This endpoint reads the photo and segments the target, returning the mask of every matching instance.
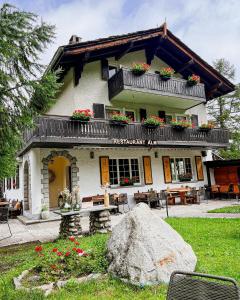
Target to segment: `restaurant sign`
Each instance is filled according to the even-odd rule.
[[[158,143],[157,141],[149,140],[133,139],[113,139],[113,143],[115,144],[130,145],[157,145]]]

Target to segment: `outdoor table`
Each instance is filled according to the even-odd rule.
[[[160,198],[159,197],[158,193],[157,193],[153,191],[154,192],[141,192],[141,193],[139,192],[134,194],[134,198],[136,202],[137,203],[142,202],[146,202],[150,208],[151,205],[149,204],[154,203],[158,203],[159,201],[159,199],[150,199],[150,197],[153,193],[156,194],[156,198]]]
[[[174,192],[178,193],[181,201],[181,204],[185,205],[187,204],[186,201],[186,193],[190,191],[189,190],[188,188],[173,188],[171,189],[167,192],[174,193]]]
[[[89,231],[91,234],[96,233],[106,233],[111,231],[111,225],[110,210],[116,209],[117,207],[113,205],[106,207],[103,205],[99,205],[89,208],[82,209],[78,211],[71,211],[65,212],[58,210],[53,212],[61,216],[60,231],[59,230],[60,237],[65,238],[71,236],[80,236],[82,233],[81,220],[81,216],[87,213],[89,213],[90,222],[90,226]]]

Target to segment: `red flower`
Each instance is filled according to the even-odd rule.
[[[75,237],[71,236],[70,238],[69,236],[69,240],[73,242],[75,241]]]
[[[129,183],[129,179],[127,178],[125,178],[124,181],[124,183]]]
[[[59,256],[62,256],[64,254],[61,252],[57,252],[58,257]]]
[[[75,241],[75,245],[79,245],[79,242]]]
[[[53,248],[52,251],[53,252],[57,252],[59,250],[57,248]]]
[[[66,257],[70,256],[71,253],[69,251],[65,253],[65,255]]]
[[[55,265],[51,265],[49,266],[53,269],[57,269],[57,266]]]
[[[36,252],[41,252],[43,249],[41,245],[40,246],[36,246],[35,249]]]
[[[71,249],[73,250],[71,251],[76,251],[78,249],[75,247]]]
[[[82,249],[78,248],[77,247],[76,252],[79,254],[83,254],[84,252]]]

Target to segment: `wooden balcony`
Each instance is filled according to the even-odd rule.
[[[136,76],[128,69],[120,69],[114,76],[110,78],[108,82],[109,94],[109,99],[112,101],[123,101],[127,102],[131,100],[137,103],[144,103],[161,105],[177,108],[186,109],[206,101],[204,84],[198,84],[192,87],[188,86],[186,80],[174,77],[167,81],[161,80],[159,74],[151,73],[146,73],[141,76]]]
[[[190,147],[211,148],[227,147],[229,144],[229,134],[228,130],[218,129],[214,129],[208,132],[204,132],[197,129],[185,129],[182,131],[177,131],[170,126],[161,127],[154,129],[148,129],[139,123],[135,123],[124,126],[112,126],[107,120],[97,121],[93,120],[89,123],[83,124],[77,121],[72,121],[66,118],[40,117],[36,120],[36,128],[28,130],[24,133],[24,146],[20,153],[20,155],[32,147],[71,147],[81,145],[104,146],[116,146],[153,147],[182,147],[186,148]]]

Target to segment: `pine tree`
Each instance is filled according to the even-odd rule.
[[[21,145],[21,138],[23,130],[27,127],[33,125],[33,118],[39,114],[45,112],[54,103],[56,91],[59,87],[55,73],[45,71],[45,67],[39,63],[39,57],[49,43],[53,41],[55,27],[38,21],[38,16],[29,12],[22,11],[8,4],[3,4],[0,10],[0,171],[0,179],[10,175],[14,172],[15,160],[16,153]]]
[[[221,128],[229,129],[231,134],[231,144],[229,149],[225,150],[220,150],[219,153],[222,157],[227,158],[240,158],[240,150],[239,146],[240,136],[240,130],[239,126],[240,118],[240,84],[236,84],[234,92],[227,95],[221,96],[208,102],[207,110],[208,108],[208,113],[212,120]],[[227,78],[232,81],[235,79],[235,67],[230,62],[223,58],[214,61],[213,65],[221,74]]]

